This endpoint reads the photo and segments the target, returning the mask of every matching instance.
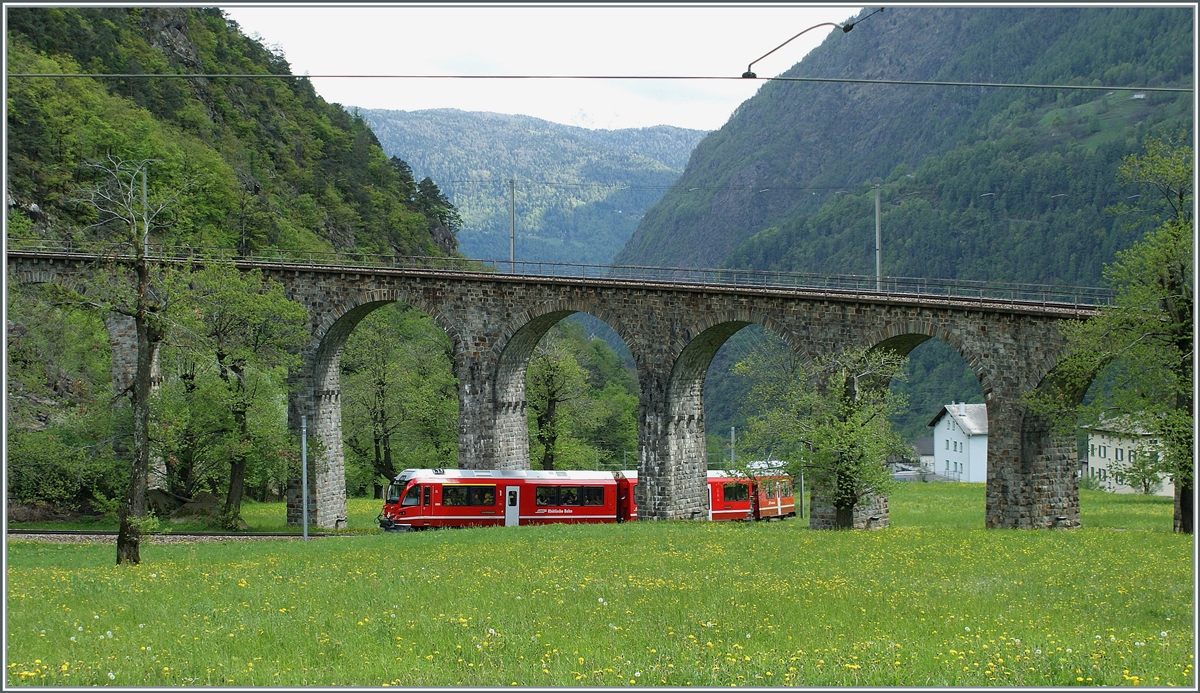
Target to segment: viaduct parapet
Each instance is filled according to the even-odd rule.
[[[555,323],[574,312],[585,312],[606,322],[623,338],[635,362],[639,382],[637,503],[641,519],[684,519],[708,517],[703,383],[713,355],[732,334],[753,323],[777,333],[805,359],[859,345],[906,354],[926,339],[939,338],[957,350],[979,379],[987,406],[989,442],[985,527],[1032,528],[1080,526],[1074,441],[1054,439],[1048,425],[1026,414],[1023,397],[1039,386],[1054,367],[1064,341],[1057,327],[1063,319],[1089,316],[1091,311],[1068,304],[879,293],[517,275],[481,272],[349,267],[238,261],[242,269],[256,268],[284,285],[287,296],[308,307],[311,339],[303,350],[303,367],[290,375],[295,387],[289,403],[289,423],[298,433],[301,413],[308,415],[309,431],[322,442],[315,466],[316,524],[334,529],[346,523],[339,361],[348,334],[372,311],[391,302],[404,302],[427,312],[450,336],[459,386],[459,467],[520,470],[529,466],[525,387],[526,366],[536,344]],[[22,282],[72,282],[87,258],[79,255],[8,251],[9,277]],[[870,510],[886,524],[886,502]],[[122,345],[114,332],[114,368]]]

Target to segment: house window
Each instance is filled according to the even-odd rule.
[[[1107,459],[1107,446],[1101,445],[1099,448],[1099,457]]]
[[[1123,461],[1123,448],[1115,448],[1114,451],[1116,461]]]
[[[946,451],[950,449],[950,442],[948,438],[945,443],[946,447]]]
[[[1088,451],[1089,456],[1094,456],[1096,451],[1096,447],[1095,444],[1089,444],[1089,453]]]

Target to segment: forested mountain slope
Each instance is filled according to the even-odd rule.
[[[458,236],[463,252],[470,257],[507,259],[510,252],[510,179],[515,179],[516,256],[525,260],[608,263],[633,232],[644,213],[677,178],[703,131],[664,126],[615,130],[596,130],[563,125],[527,116],[445,109],[402,111],[352,109],[362,116],[376,133],[385,151],[409,162],[418,175],[432,175],[460,211],[464,226]]]
[[[173,243],[249,249],[278,248],[412,254],[443,254],[454,251],[453,220],[432,181],[418,186],[401,160],[389,160],[365,122],[319,97],[305,78],[8,77],[8,195],[10,236],[38,236],[84,240],[95,211],[75,202],[78,187],[89,180],[88,164],[110,155],[126,159],[151,159],[150,189],[187,190],[173,210],[173,221],[160,237]],[[290,75],[286,60],[244,35],[216,8],[82,8],[8,7],[8,73],[205,74]]]
[[[1191,128],[1191,94],[945,87],[899,85],[769,82],[739,108],[726,125],[700,142],[679,181],[647,215],[616,261],[642,257],[653,264],[751,267],[837,273],[874,274],[874,184],[883,184],[884,274],[1096,284],[1102,264],[1139,235],[1102,210],[1125,199],[1115,183],[1116,164],[1156,128]],[[847,33],[836,32],[783,76],[1130,86],[1192,86],[1192,10],[1184,8],[900,8],[889,8]]]
[[[902,85],[768,82],[733,114],[727,124],[700,141],[678,182],[649,211],[615,261],[678,266],[713,266],[871,275],[875,270],[875,184],[881,185],[884,275],[1100,285],[1102,266],[1148,230],[1136,214],[1116,215],[1105,210],[1135,200],[1136,192],[1116,183],[1119,161],[1158,133],[1193,130],[1192,93],[941,87]],[[783,76],[1191,88],[1193,78],[1193,11],[1189,8],[983,8],[889,7],[847,33],[837,31]],[[909,439],[928,434],[925,425],[942,403],[983,400],[974,375],[949,346],[932,339],[911,353],[907,382],[892,384],[909,396],[909,412],[894,422]],[[707,431],[722,439],[742,419],[740,404],[745,388],[728,370],[759,339],[748,330],[735,336],[714,358],[705,390]]]

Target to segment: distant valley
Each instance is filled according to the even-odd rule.
[[[349,108],[369,124],[387,154],[406,160],[418,179],[430,175],[459,210],[464,225],[458,234],[459,250],[471,258],[508,259],[510,252],[510,179],[515,179],[516,253],[518,260],[608,264],[624,245],[646,212],[680,176],[694,147],[707,132],[666,126],[634,129],[598,130],[562,125],[527,116],[442,109],[410,111]]]

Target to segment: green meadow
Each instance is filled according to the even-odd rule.
[[[8,686],[260,686],[523,686],[784,685],[817,686],[1194,686],[1193,538],[1170,533],[1171,499],[1081,491],[1084,529],[1069,531],[983,530],[984,487],[978,484],[902,484],[890,499],[892,527],[868,532],[810,531],[802,519],[758,524],[684,522],[476,529],[400,534],[372,532],[316,539],[143,545],[141,566],[115,567],[113,546],[8,541],[6,629]],[[255,530],[282,523],[282,506],[255,506]],[[374,518],[379,501],[351,501],[351,518]]]

